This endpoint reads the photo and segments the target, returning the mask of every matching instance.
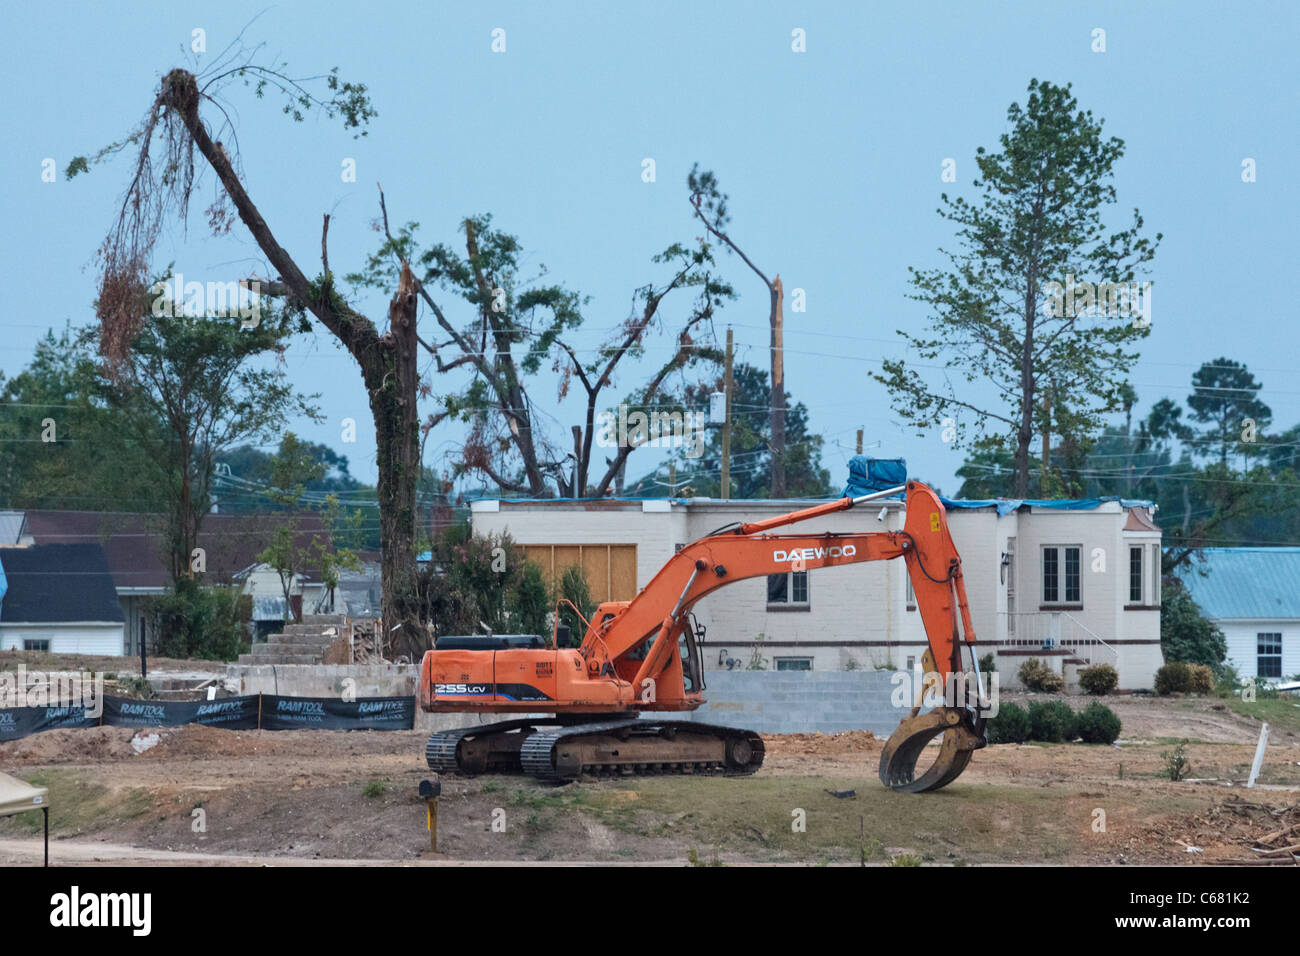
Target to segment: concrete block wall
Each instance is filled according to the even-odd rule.
[[[689,719],[749,729],[762,733],[836,733],[853,730],[868,730],[880,737],[887,737],[907,714],[908,708],[896,708],[890,700],[895,688],[895,670],[840,672],[794,671],[738,671],[710,672],[706,675],[705,706],[689,715]]]
[[[908,710],[892,706],[895,671],[869,670],[861,671],[736,671],[708,672],[705,706],[680,718],[745,728],[763,733],[832,733],[866,729],[882,737],[891,733]],[[408,696],[414,694],[419,669],[414,665],[228,665],[228,677],[238,681],[240,694],[267,693],[287,696],[326,697],[342,695],[346,678],[354,680],[357,697]],[[417,710],[415,728],[430,731],[507,719],[511,715],[429,714]],[[663,719],[674,719],[674,715],[662,714]]]
[[[241,695],[264,694],[305,697],[328,697],[341,696],[347,688],[343,682],[350,678],[354,683],[351,688],[357,697],[393,697],[414,695],[419,671],[419,665],[403,664],[352,665],[295,664],[283,665],[250,665],[232,664],[227,666],[227,678],[239,681],[237,693]]]

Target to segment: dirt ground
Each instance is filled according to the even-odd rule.
[[[960,780],[935,794],[909,795],[888,792],[875,777],[882,742],[868,733],[766,736],[767,758],[759,774],[743,778],[675,776],[581,781],[559,787],[510,776],[443,777],[438,854],[432,853],[417,784],[428,777],[421,732],[231,731],[196,725],[160,731],[157,745],[138,754],[131,744],[136,730],[112,727],[49,731],[0,746],[0,770],[51,788],[52,859],[55,863],[226,864],[463,864],[476,862],[759,863],[1032,864],[1202,863],[1261,859],[1251,848],[1263,837],[1297,824],[1291,843],[1300,842],[1300,780],[1300,737],[1284,729],[1271,736],[1259,787],[1244,789],[1259,725],[1208,700],[1108,699],[1125,725],[1119,745],[997,745],[979,751]],[[0,865],[40,862],[39,813],[0,820]],[[1186,738],[1191,779],[1170,782],[1164,757]]]

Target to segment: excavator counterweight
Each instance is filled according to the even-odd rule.
[[[921,482],[825,503],[777,517],[726,528],[686,545],[629,601],[599,604],[578,648],[539,647],[505,637],[445,638],[423,657],[418,700],[425,711],[531,715],[433,734],[425,751],[430,768],[446,773],[522,772],[549,779],[572,779],[582,774],[701,773],[750,774],[762,766],[763,742],[755,732],[691,721],[654,719],[642,713],[692,711],[703,704],[703,667],[691,610],[705,596],[734,582],[792,570],[803,571],[899,557],[905,561],[928,642],[923,661],[927,679],[945,688],[960,685],[969,670],[978,679],[978,666],[959,557],[948,530],[945,510],[937,495]],[[922,715],[920,688],[913,708],[884,746],[878,775],[887,787],[908,793],[936,789],[955,780],[984,741],[983,707],[949,700]],[[855,533],[770,533],[906,491],[906,514],[903,530]],[[915,768],[929,740],[942,735],[935,764],[918,776]]]

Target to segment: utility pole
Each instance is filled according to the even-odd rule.
[[[770,498],[786,498],[787,490],[787,479],[785,467],[785,452],[786,448],[784,370],[783,365],[783,286],[778,274],[769,286],[770,298],[771,353],[771,406],[770,425],[771,447]]]
[[[721,468],[720,495],[723,500],[730,499],[730,461],[732,416],[731,411],[733,383],[733,330],[728,328],[726,336],[725,368],[724,377],[725,413],[721,439]]]
[[[863,429],[858,429],[856,433],[856,455],[863,455],[864,432]]]
[[[669,467],[669,497],[675,496],[676,488],[676,466],[674,462],[670,462]]]

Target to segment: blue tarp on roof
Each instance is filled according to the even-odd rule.
[[[1118,501],[1124,508],[1139,507],[1150,508],[1155,506],[1153,501],[1138,499],[1126,499],[1115,497],[1106,497],[1087,499],[1009,499],[1005,498],[987,499],[952,499],[941,496],[941,501],[947,509],[970,509],[995,507],[999,516],[1003,516],[1012,512],[1022,506],[1028,506],[1064,510],[1089,510],[1097,508],[1101,503]]]
[[[855,455],[849,461],[849,480],[844,492],[844,496],[855,497],[904,485],[907,480],[907,468],[905,459],[877,459],[862,455]]]
[[[1191,560],[1190,569],[1178,575],[1206,616],[1212,619],[1259,619],[1300,618],[1300,547],[1244,547],[1240,548],[1207,548],[1202,551],[1203,561]]]

